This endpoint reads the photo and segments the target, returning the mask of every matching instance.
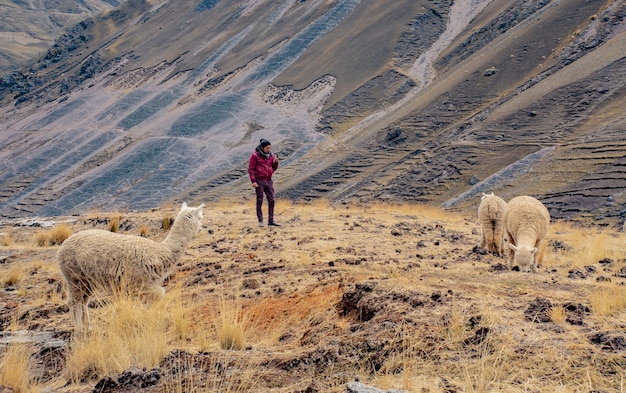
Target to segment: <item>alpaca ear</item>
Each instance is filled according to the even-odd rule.
[[[195,208],[195,213],[200,217],[204,216],[202,210],[204,206],[205,208],[205,204],[201,204],[201,205]]]
[[[185,201],[184,203],[183,201],[182,205],[181,210],[188,208],[188,206]]]
[[[516,246],[510,243],[509,244],[509,248],[510,248],[515,251],[519,250],[518,249]]]
[[[532,255],[537,254],[535,253],[539,250],[535,247],[532,251],[531,253]]]

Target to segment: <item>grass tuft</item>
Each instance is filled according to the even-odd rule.
[[[29,393],[33,391],[33,387],[31,384],[30,368],[32,349],[29,345],[19,344],[9,344],[6,348],[0,355],[0,386],[5,386],[11,388],[13,393]]]
[[[551,321],[557,324],[564,324],[566,321],[566,312],[564,307],[560,306],[552,306],[548,311],[548,317],[549,315]]]
[[[169,216],[164,216],[162,219],[161,227],[165,233],[166,232],[171,228],[171,224],[172,225],[174,220]]]
[[[0,234],[0,244],[5,247],[10,247],[14,245],[15,244],[15,240],[13,234],[14,233],[9,232]]]
[[[249,320],[240,303],[235,300],[227,300],[222,298],[220,301],[219,318],[215,321],[215,329],[220,346],[220,348],[228,350],[239,350],[244,349],[246,342],[246,327]]]
[[[182,290],[171,290],[163,299],[147,304],[134,294],[116,293],[113,299],[102,300],[104,306],[90,311],[91,323],[91,331],[85,334],[74,336],[66,367],[66,379],[70,382],[92,381],[113,373],[119,373],[133,365],[148,369],[157,366],[175,342],[183,343],[189,338],[190,330],[189,311],[182,297]]]
[[[2,274],[1,281],[3,286],[10,287],[16,286],[24,277],[24,273],[21,265],[16,264],[12,264],[11,266],[2,270]]]
[[[114,217],[110,219],[108,225],[108,229],[110,232],[117,233],[119,230],[120,218],[118,217]]]
[[[608,317],[613,316],[625,310],[626,310],[626,286],[608,286],[598,288],[591,293],[590,300],[592,310],[598,317]]]
[[[60,245],[68,238],[72,235],[72,230],[65,224],[61,224],[45,231],[38,231],[34,236],[35,245],[36,244],[40,247],[47,247],[56,245]]]

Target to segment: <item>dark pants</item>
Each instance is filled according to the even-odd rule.
[[[263,202],[264,194],[267,196],[268,204],[268,222],[274,222],[274,207],[275,203],[273,183],[272,180],[261,180],[257,179],[258,188],[257,186],[256,191],[256,211],[259,222],[263,222],[262,206]]]

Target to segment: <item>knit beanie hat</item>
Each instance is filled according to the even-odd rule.
[[[263,138],[261,139],[260,140],[260,144],[261,148],[263,148],[269,145],[271,145],[271,143],[267,140]]]

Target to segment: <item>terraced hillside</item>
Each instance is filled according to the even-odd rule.
[[[275,177],[278,196],[295,200],[327,198],[337,202],[374,200],[424,202],[464,211],[476,209],[479,193],[491,190],[507,199],[520,194],[532,194],[546,203],[553,217],[589,221],[617,227],[626,219],[626,183],[623,179],[626,69],[626,7],[621,0],[561,1],[540,0],[378,1],[237,2],[228,0],[179,3],[130,0],[111,12],[82,22],[58,40],[48,53],[26,68],[3,78],[0,89],[3,106],[0,115],[0,215],[7,217],[72,214],[91,210],[148,209],[173,200],[210,201],[233,195],[246,199],[252,197],[245,161],[261,137],[270,139],[282,163]]]

